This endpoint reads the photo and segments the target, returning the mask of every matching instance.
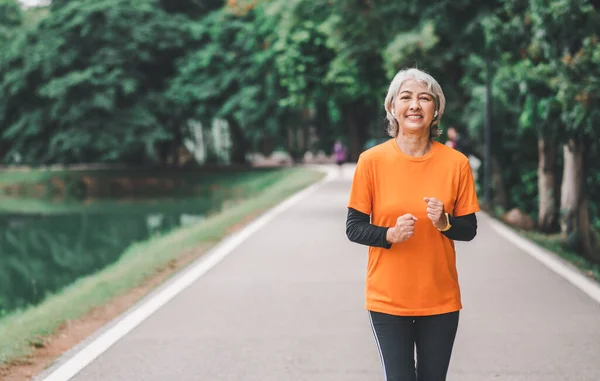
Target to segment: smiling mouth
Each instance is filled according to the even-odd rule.
[[[409,115],[408,114],[407,119],[412,120],[419,120],[423,118],[421,115]]]

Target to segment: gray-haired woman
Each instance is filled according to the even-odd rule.
[[[387,381],[443,381],[446,377],[459,319],[459,311],[462,307],[455,258],[454,240],[470,241],[476,235],[477,223],[475,214],[479,209],[472,173],[467,158],[461,153],[434,140],[439,134],[439,122],[445,110],[445,98],[439,83],[428,74],[416,69],[401,70],[391,82],[384,105],[389,123],[391,139],[362,153],[357,164],[348,205],[347,234],[351,241],[369,246],[366,295],[366,304],[383,365]],[[414,357],[415,347],[417,355],[416,366]]]

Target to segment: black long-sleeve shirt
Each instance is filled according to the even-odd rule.
[[[389,227],[382,227],[371,224],[369,215],[352,208],[348,208],[348,212],[346,224],[346,233],[350,241],[370,246],[386,248],[391,248],[392,244],[387,242],[386,235]],[[474,213],[463,216],[455,217],[449,216],[452,227],[448,230],[444,232],[439,232],[450,239],[460,241],[470,241],[475,237],[477,230],[477,220],[475,214]]]

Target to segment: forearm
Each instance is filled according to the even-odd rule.
[[[474,213],[463,216],[457,217],[450,217],[450,223],[452,226],[450,229],[441,233],[450,239],[457,241],[470,241],[476,236],[477,232],[477,221],[476,217]]]
[[[346,224],[346,234],[350,241],[369,246],[386,248],[390,248],[391,244],[387,242],[386,237],[388,228],[374,225],[370,221],[370,216],[364,213],[358,211],[352,208],[348,208],[348,212]]]
[[[348,208],[348,212],[346,226],[346,234],[350,241],[364,245],[378,247],[389,248],[393,245],[387,241],[386,236],[389,228],[371,224],[369,215],[360,212],[352,208]],[[450,217],[450,222],[452,226],[448,231],[442,232],[447,238],[457,241],[470,241],[476,236],[477,230],[477,220],[475,214],[464,215],[466,216],[454,217]]]

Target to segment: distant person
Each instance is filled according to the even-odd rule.
[[[336,140],[333,147],[333,151],[336,163],[340,168],[346,162],[347,158],[347,149],[343,142],[340,139]]]
[[[456,137],[457,133],[455,128],[454,127],[450,127],[447,131],[447,135],[448,139],[446,141],[445,145],[451,148],[456,149]]]
[[[466,139],[464,139],[455,127],[449,127],[447,131],[448,140],[446,141],[446,145],[466,155],[468,154],[468,145]]]
[[[455,241],[469,241],[475,237],[477,230],[476,212],[480,210],[468,158],[434,139],[439,135],[438,125],[445,109],[445,98],[439,83],[428,74],[415,68],[398,72],[391,83],[384,104],[389,123],[388,132],[393,138],[362,153],[358,161],[349,198],[346,230],[348,238],[353,242],[369,246],[368,266],[366,280],[366,305],[387,381],[428,380],[442,381],[446,378],[459,320],[459,311],[462,307],[456,264]],[[416,347],[416,367],[414,355]]]

